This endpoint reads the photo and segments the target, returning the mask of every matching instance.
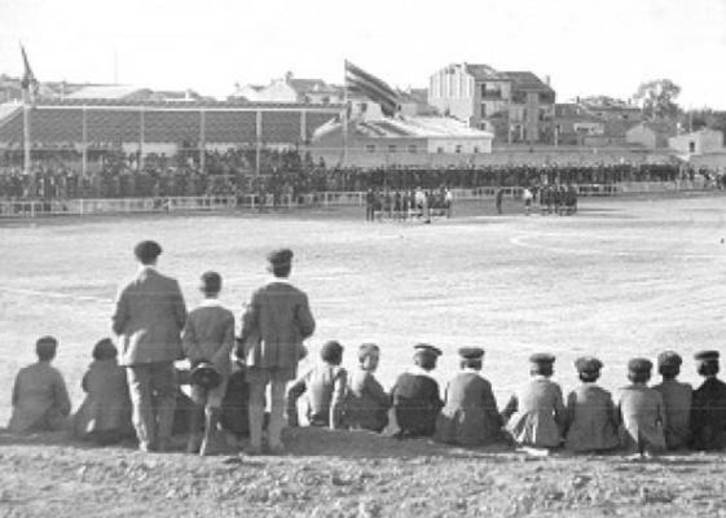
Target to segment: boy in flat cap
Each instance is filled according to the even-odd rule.
[[[132,418],[139,442],[139,449],[143,451],[167,450],[171,439],[177,390],[176,373],[173,362],[184,357],[181,342],[181,332],[186,320],[186,307],[178,282],[159,273],[156,268],[157,260],[162,251],[158,243],[151,241],[142,241],[133,250],[140,267],[135,278],[120,290],[112,320],[113,331],[118,335],[122,346],[122,365],[127,367],[127,376],[132,404]]]
[[[506,429],[516,444],[522,446],[529,446],[537,448],[555,448],[559,446],[562,440],[562,434],[565,423],[565,411],[561,387],[549,379],[553,374],[554,355],[539,353],[530,357],[530,374],[533,378],[512,396],[502,413],[506,423]]]
[[[300,396],[307,392],[307,407],[306,416],[311,426],[329,427],[334,430],[342,427],[342,413],[347,380],[346,370],[340,366],[342,362],[343,346],[336,341],[327,341],[322,348],[320,355],[321,362],[298,379],[288,390],[287,403],[287,418],[289,426],[294,427],[299,426],[297,403]]]
[[[191,393],[195,406],[190,413],[190,435],[186,452],[206,455],[215,454],[220,448],[217,431],[221,415],[221,408],[231,370],[231,354],[235,344],[234,329],[234,314],[220,304],[218,298],[222,288],[222,278],[217,272],[207,271],[201,277],[200,290],[205,298],[199,306],[190,312],[182,336],[183,347],[193,369],[202,364],[209,364],[219,376],[219,383],[214,388],[206,389],[192,382]],[[203,438],[199,432],[202,428],[202,421],[204,432]]]
[[[634,358],[628,362],[628,377],[632,384],[621,388],[616,406],[621,446],[629,453],[637,453],[642,456],[662,452],[666,447],[664,430],[666,426],[666,416],[662,396],[658,392],[646,386],[651,376],[652,362],[643,358]]]
[[[461,372],[454,377],[447,386],[444,407],[437,419],[435,439],[441,442],[466,446],[479,446],[492,444],[502,439],[502,421],[490,382],[480,375],[483,361],[484,350],[476,347],[459,348]]]
[[[118,351],[110,338],[105,338],[96,343],[92,351],[93,360],[83,378],[82,387],[86,396],[74,418],[74,430],[77,438],[93,441],[101,445],[113,444],[124,438],[133,436],[133,426],[131,420],[131,407],[125,369],[119,365],[117,359]]]
[[[693,392],[691,428],[693,436],[693,448],[699,450],[721,450],[726,448],[726,384],[717,378],[719,370],[719,351],[701,351],[694,356],[697,363],[698,374],[705,378],[703,384]]]
[[[657,358],[658,370],[662,377],[662,382],[652,388],[660,393],[664,401],[666,418],[665,437],[668,450],[674,450],[686,447],[690,444],[690,417],[693,391],[690,384],[678,382],[676,378],[680,372],[680,367],[683,359],[674,351],[663,351]]]
[[[247,378],[250,384],[249,424],[250,428],[250,444],[249,453],[255,454],[261,452],[266,386],[271,385],[271,412],[268,430],[269,437],[268,446],[273,453],[280,453],[284,450],[281,435],[284,424],[286,382],[296,379],[298,362],[305,355],[303,341],[314,333],[315,321],[309,307],[307,295],[287,281],[291,271],[293,254],[290,249],[281,249],[268,254],[269,270],[275,277],[271,282],[255,291],[242,316],[242,327],[237,355],[245,359],[247,367]]]
[[[392,393],[392,401],[398,427],[397,438],[426,436],[430,437],[435,433],[436,420],[440,410],[443,406],[440,396],[438,383],[431,377],[430,373],[436,366],[437,358],[443,353],[437,348],[427,344],[419,344],[414,347],[414,366],[410,371],[400,375],[393,386]]]
[[[566,407],[567,417],[567,430],[565,438],[565,448],[573,452],[594,452],[610,450],[616,448],[619,444],[614,413],[614,406],[610,392],[605,390],[596,384],[603,366],[602,362],[598,359],[593,357],[580,357],[575,362],[575,367],[582,383],[568,395]]]
[[[371,343],[364,343],[359,347],[358,356],[358,368],[354,370],[349,377],[348,390],[345,407],[346,423],[350,428],[357,429],[371,430],[379,433],[383,431],[388,424],[388,411],[391,406],[391,398],[376,379],[374,373],[379,363],[380,351],[378,345]]]
[[[58,343],[53,336],[45,336],[37,339],[36,346],[37,362],[21,369],[16,377],[12,393],[12,404],[13,408],[11,418],[8,424],[8,430],[17,433],[30,431],[55,430],[62,429],[71,410],[71,405],[64,380],[60,372],[50,364],[55,357]]]

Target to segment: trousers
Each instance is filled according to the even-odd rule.
[[[129,366],[127,370],[127,376],[132,407],[132,419],[140,445],[150,446],[167,441],[171,438],[176,399],[177,384],[176,371],[172,362],[156,362]]]

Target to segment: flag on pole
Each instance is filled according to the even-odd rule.
[[[358,93],[379,104],[384,115],[391,117],[398,111],[399,105],[398,94],[384,81],[372,75],[346,60],[345,63],[345,83],[346,87],[349,91]]]
[[[21,81],[21,86],[24,92],[26,92],[30,101],[33,102],[38,93],[39,87],[39,83],[32,72],[26,52],[22,44],[21,45],[21,52],[24,65],[24,74]]]

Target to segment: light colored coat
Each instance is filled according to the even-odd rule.
[[[191,311],[187,319],[182,335],[183,351],[193,364],[199,361],[204,360],[211,362],[217,371],[225,380],[229,377],[231,370],[231,353],[235,343],[234,332],[234,316],[232,312],[224,307],[217,301],[213,299],[207,299],[198,307]]]
[[[59,371],[48,363],[41,361],[21,369],[17,375],[13,389],[12,396],[13,412],[7,428],[12,432],[22,432],[35,429],[56,429],[62,427],[64,418],[70,414],[71,406],[65,383]]]
[[[666,449],[664,430],[666,426],[666,417],[663,399],[660,393],[642,384],[633,384],[620,389],[617,406],[617,413],[619,421],[619,429],[621,444],[628,452],[657,452]]]
[[[121,337],[122,353],[121,364],[126,366],[159,362],[171,362],[183,358],[180,334],[186,319],[186,308],[180,288],[176,280],[162,275],[151,267],[143,267],[132,281],[121,290],[117,299],[115,312],[112,318],[113,331]]]
[[[105,360],[97,360],[92,362],[83,378],[82,387],[87,394],[75,416],[74,429],[77,436],[82,437],[90,433],[116,431],[122,434],[132,433],[133,429],[131,419],[131,403],[126,378],[126,369],[118,365],[116,358]]]
[[[506,429],[517,444],[542,448],[552,448],[560,446],[565,420],[565,410],[560,386],[556,383],[547,378],[538,376],[531,380],[513,395],[502,413],[507,422]]]
[[[566,434],[565,447],[569,450],[575,452],[598,451],[608,450],[616,448],[619,444],[614,406],[610,392],[607,391],[595,384],[585,382],[570,393],[567,400],[566,410],[568,430]]]
[[[315,322],[309,307],[308,299],[305,293],[284,280],[276,280],[255,291],[242,317],[241,341],[243,341],[247,366],[268,369],[283,369],[288,371],[295,377],[298,362],[302,355],[303,341],[312,335],[315,329]]]
[[[502,418],[498,411],[497,406],[490,383],[475,372],[461,372],[454,377],[447,387],[444,406],[437,419],[435,439],[442,442],[467,446],[486,445],[502,440]]]

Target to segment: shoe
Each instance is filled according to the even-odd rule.
[[[269,450],[270,454],[275,455],[281,455],[285,453],[285,447],[283,443],[281,442],[274,442],[276,443],[271,443],[269,446]]]
[[[202,445],[202,436],[199,434],[191,434],[189,437],[186,448],[186,453],[193,454],[199,453],[200,449]]]
[[[158,441],[158,445],[155,451],[160,452],[167,452],[171,451],[171,447],[170,440],[168,439],[161,439]]]
[[[262,454],[262,447],[258,445],[248,445],[247,447],[243,449],[243,452],[247,455],[253,456],[257,456]]]

